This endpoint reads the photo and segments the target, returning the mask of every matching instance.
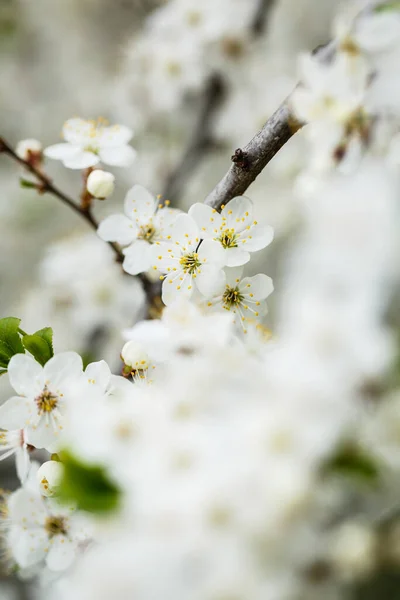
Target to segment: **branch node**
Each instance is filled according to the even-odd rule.
[[[233,163],[235,163],[237,167],[238,167],[244,171],[249,171],[250,167],[250,161],[248,155],[248,153],[240,148],[237,148],[231,158],[231,159]]]

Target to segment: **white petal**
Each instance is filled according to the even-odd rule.
[[[98,142],[101,148],[109,148],[119,146],[126,146],[133,136],[133,131],[129,128],[123,125],[113,125],[113,126],[101,128],[99,129],[98,138]]]
[[[246,241],[243,245],[244,249],[251,252],[257,251],[262,249],[269,245],[273,239],[274,235],[273,228],[269,226],[255,225],[248,232],[248,236],[246,237],[247,232],[242,234],[240,240],[246,239]]]
[[[26,396],[32,395],[35,396],[43,387],[43,367],[29,355],[21,354],[16,354],[11,359],[8,366],[8,373],[10,382],[12,386],[18,394]]]
[[[181,272],[180,276],[178,276],[173,282],[172,279],[166,278],[163,283],[162,288],[162,299],[165,305],[167,306],[173,302],[178,296],[182,295],[187,297],[191,297],[193,290],[193,284],[192,277]]]
[[[170,228],[173,224],[178,216],[183,213],[178,209],[173,209],[165,207],[158,210],[154,217],[153,222],[156,228],[159,228],[162,233],[160,239],[167,239],[167,236],[170,235]]]
[[[79,152],[68,158],[63,160],[63,163],[66,168],[75,169],[85,169],[96,165],[99,161],[99,157],[95,154],[91,152],[80,150]]]
[[[95,125],[91,122],[84,120],[80,118],[73,118],[66,121],[63,127],[62,133],[65,140],[70,143],[76,145],[80,146],[84,146],[90,142],[91,136],[95,130]]]
[[[151,246],[150,255],[151,263],[150,261],[150,266],[164,273],[168,273],[169,276],[174,277],[176,276],[178,270],[181,270],[181,266],[179,264],[179,258],[181,254],[178,247],[164,242],[160,242]],[[174,267],[177,271],[173,271]]]
[[[65,383],[70,380],[76,379],[82,374],[83,370],[82,359],[76,352],[65,352],[54,355],[44,366],[44,372],[45,380],[49,380],[51,386],[55,386],[57,387]]]
[[[52,546],[47,556],[46,561],[47,567],[53,571],[61,571],[67,569],[72,563],[75,557],[76,551],[76,543],[72,541],[66,536],[60,534],[55,536],[52,541]]]
[[[157,207],[157,202],[153,195],[145,188],[139,185],[134,185],[128,192],[125,198],[124,206],[125,214],[134,221],[139,220],[141,224],[153,217]]]
[[[132,165],[136,157],[137,153],[131,146],[125,145],[109,148],[104,148],[100,149],[99,154],[101,161],[107,165],[123,167],[128,167]]]
[[[221,216],[226,220],[226,224],[228,228],[233,228],[237,231],[240,231],[252,223],[253,208],[253,204],[251,200],[243,195],[232,199],[221,212]]]
[[[19,525],[23,526],[40,527],[46,517],[46,508],[43,500],[39,493],[34,493],[24,488],[20,488],[10,496],[8,504],[9,512],[11,520]]]
[[[259,274],[252,277],[244,278],[241,282],[239,288],[244,295],[253,294],[255,300],[262,300],[269,296],[273,292],[274,288],[273,283],[271,278],[264,274]]]
[[[225,248],[225,265],[228,267],[235,267],[243,265],[250,261],[250,254],[246,251],[241,248],[237,248],[233,247],[234,248]]]
[[[202,203],[196,203],[190,207],[188,213],[195,221],[200,231],[200,236],[203,238],[214,238],[218,236],[222,223],[222,216],[214,209]]]
[[[398,13],[388,10],[387,12],[371,13],[364,18],[359,20],[359,24],[356,23],[356,27],[355,38],[357,42],[362,48],[368,52],[378,52],[388,49],[400,39],[400,19]]]
[[[63,423],[63,418],[58,417],[56,422],[47,415],[42,415],[38,420],[36,425],[27,428],[27,442],[38,448],[44,448],[50,452],[55,452],[60,448],[62,430],[59,429],[59,425]]]
[[[71,145],[70,143],[60,143],[47,147],[43,152],[45,156],[52,159],[61,160],[66,160],[72,158],[76,155],[80,154],[81,151],[79,147]]]
[[[26,446],[16,449],[16,467],[17,475],[21,483],[23,485],[28,476],[30,468],[30,458],[29,453]]]
[[[231,287],[236,287],[237,284],[241,281],[244,268],[243,266],[239,266],[237,267],[232,268],[228,268],[225,270],[226,276],[226,285],[230,286]]]
[[[186,214],[180,214],[171,227],[170,234],[172,237],[172,242],[178,242],[182,247],[191,248],[195,248],[200,240],[199,228],[193,218]]]
[[[36,408],[31,399],[29,400],[23,397],[15,396],[6,401],[5,403],[0,406],[0,428],[11,431],[17,429],[22,429],[29,424],[33,414],[33,410]]]
[[[225,283],[225,274],[223,270],[219,268],[214,265],[206,265],[201,268],[201,273],[198,274],[196,280],[196,284],[199,291],[207,298],[211,297],[220,291],[223,287]]]
[[[213,240],[207,239],[202,242],[198,250],[199,261],[208,265],[212,264],[221,269],[225,265],[226,257],[226,253],[224,249],[219,242]]]
[[[29,567],[42,561],[45,556],[45,549],[48,543],[48,537],[43,528],[36,528],[25,531],[21,529],[20,533],[13,541],[11,550],[14,558],[18,565],[23,568]]]
[[[104,391],[110,383],[111,376],[111,372],[109,367],[105,360],[95,362],[91,363],[86,367],[85,372],[85,377],[91,380],[91,383],[98,384]]]
[[[132,275],[138,275],[139,273],[146,272],[151,267],[153,254],[152,253],[152,246],[144,240],[137,240],[123,251],[125,257],[123,263],[123,267],[124,271]]]
[[[137,237],[137,229],[134,223],[124,215],[120,214],[116,214],[108,217],[101,222],[97,231],[100,238],[107,242],[112,241],[124,245],[130,244]]]

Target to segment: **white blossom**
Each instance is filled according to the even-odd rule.
[[[11,385],[18,395],[11,398],[0,407],[0,427],[9,430],[25,428],[27,442],[38,448],[45,448],[50,451],[55,451],[59,446],[63,434],[65,405],[69,399],[71,387],[82,375],[82,361],[80,356],[73,352],[66,352],[55,355],[43,367],[30,356],[23,354],[17,354],[12,357],[8,366],[8,373]]]
[[[96,169],[89,174],[87,181],[87,189],[90,194],[94,197],[100,199],[104,199],[111,195],[114,191],[114,187],[115,177],[111,173],[104,171],[100,169]]]
[[[151,248],[152,244],[167,238],[171,224],[179,213],[177,210],[164,206],[160,207],[158,200],[151,195],[146,189],[136,184],[128,192],[125,199],[125,215],[119,214],[111,215],[101,222],[98,231],[99,236],[106,241],[113,241],[127,247],[123,251],[125,256],[123,264],[124,270],[132,275],[136,275],[149,269],[151,265]]]
[[[61,462],[52,460],[43,463],[38,470],[36,476],[41,494],[46,497],[52,497],[57,494],[64,470]]]
[[[200,230],[201,238],[217,240],[225,250],[225,266],[233,267],[242,265],[250,261],[250,253],[264,248],[273,240],[273,229],[269,226],[262,226],[253,220],[253,205],[250,199],[243,197],[236,197],[223,208],[220,214],[214,209],[202,203],[196,203],[189,209],[189,214],[196,222]]]
[[[41,155],[42,149],[42,145],[40,141],[35,139],[26,139],[19,141],[16,147],[16,154],[22,159],[28,162],[32,155]]]
[[[152,250],[153,269],[163,272],[162,299],[167,306],[180,294],[190,297],[193,293],[195,288],[202,294],[207,297],[211,296],[224,280],[225,276],[222,268],[225,263],[225,252],[219,243],[209,239],[201,242],[202,234],[194,219],[187,215],[179,215],[172,225],[169,231],[170,242],[156,242]]]
[[[208,302],[208,306],[217,306],[229,311],[233,314],[235,322],[246,332],[246,320],[257,318],[264,316],[267,312],[266,298],[272,293],[274,289],[272,279],[264,274],[259,274],[252,277],[243,277],[243,268],[238,267],[226,269],[226,280],[225,284],[218,292],[217,296]]]
[[[44,151],[45,156],[62,161],[65,167],[73,169],[83,169],[92,167],[101,162],[110,166],[129,167],[134,161],[136,154],[134,150],[128,143],[133,135],[132,130],[122,125],[107,126],[105,120],[88,121],[78,118],[68,119],[63,127],[62,135],[66,142],[57,144],[47,147]]]
[[[52,499],[45,498],[28,486],[12,493],[8,500],[8,517],[7,546],[18,566],[24,569],[44,564],[52,571],[59,572],[69,568],[77,556],[80,544],[88,539],[88,532],[87,527],[81,516],[76,514],[74,507],[58,504]]]

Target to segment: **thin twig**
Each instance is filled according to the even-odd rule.
[[[258,0],[258,5],[251,25],[251,29],[255,35],[261,35],[265,30],[268,23],[268,19],[271,11],[275,3],[275,0]]]
[[[69,207],[76,213],[80,215],[93,229],[97,231],[98,223],[91,212],[90,208],[85,209],[76,203],[68,196],[54,185],[53,184],[50,179],[29,162],[23,159],[16,154],[11,145],[6,142],[5,139],[0,137],[0,153],[6,154],[37,178],[39,183],[37,188],[40,193],[50,193],[56,197]],[[117,262],[122,262],[124,257],[118,245],[112,242],[109,242],[110,247],[112,248],[116,256]]]

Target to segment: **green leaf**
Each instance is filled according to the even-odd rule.
[[[7,373],[7,369],[4,369],[0,368],[0,377],[6,373]]]
[[[34,189],[38,190],[38,184],[34,182],[27,180],[23,178],[20,178],[20,186],[21,188]]]
[[[18,332],[19,329],[20,319],[13,317],[9,317],[0,319],[0,368],[6,369],[10,360],[15,354],[24,353],[24,348]]]
[[[38,331],[31,335],[23,335],[22,341],[24,346],[43,367],[49,359],[54,355],[52,337],[53,339],[53,332],[51,328],[47,327]]]
[[[378,13],[383,12],[396,11],[400,10],[400,0],[393,0],[379,5],[374,8],[374,12]]]
[[[120,500],[121,493],[118,487],[109,478],[104,467],[98,465],[88,464],[81,461],[67,451],[65,451],[59,454],[64,467],[64,474],[60,486],[60,500],[67,502],[76,502],[79,508],[88,512],[104,514],[112,511],[118,508]]]
[[[370,483],[376,483],[379,477],[379,465],[372,455],[368,454],[365,450],[353,444],[342,444],[337,451],[325,464],[323,470],[326,473],[335,474]]]

